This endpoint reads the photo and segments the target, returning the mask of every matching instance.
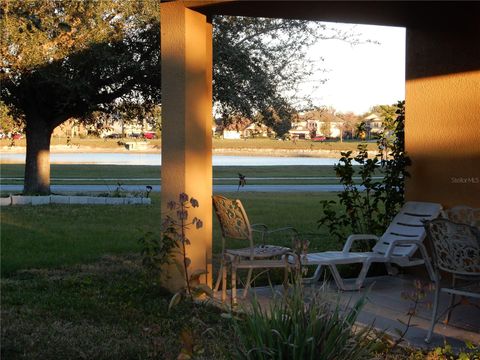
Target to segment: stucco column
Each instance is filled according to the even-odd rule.
[[[463,204],[475,207],[480,207],[480,53],[478,45],[479,28],[464,28],[448,24],[445,28],[431,28],[407,29],[406,94],[406,150],[412,159],[411,178],[407,181],[406,196],[408,200],[429,201],[439,202],[445,207]]]
[[[162,106],[162,217],[168,212],[167,203],[172,200],[178,201],[179,194],[184,192],[199,201],[200,207],[189,209],[189,220],[197,217],[203,221],[203,227],[199,229],[192,228],[186,232],[191,244],[187,246],[187,255],[191,260],[190,271],[201,269],[208,270],[208,275],[202,279],[211,286],[212,272],[211,262],[212,236],[212,207],[211,203],[212,187],[212,142],[211,133],[212,111],[212,28],[204,15],[186,8],[179,2],[161,3]],[[174,266],[169,268],[170,278],[165,285],[173,292],[184,285],[184,279]]]

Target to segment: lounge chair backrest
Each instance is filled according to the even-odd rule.
[[[240,239],[245,240],[251,240],[252,236],[251,227],[248,218],[240,200],[234,200],[223,197],[223,196],[216,195],[212,197],[213,201],[213,206],[220,224],[222,234],[224,238]]]
[[[407,202],[393,219],[390,225],[374,247],[373,252],[380,254],[385,254],[392,240],[403,239],[423,241],[426,235],[424,225],[424,221],[437,218],[441,210],[441,206],[435,203],[421,202]],[[412,257],[418,247],[417,245],[409,244],[399,245],[394,248],[393,256],[405,256]]]

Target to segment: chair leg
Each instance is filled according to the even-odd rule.
[[[223,258],[222,259],[220,265],[219,271],[216,282],[214,289],[215,292],[218,291],[220,284],[222,280],[223,273],[223,269],[225,264]]]
[[[223,265],[221,274],[222,278],[222,294],[221,299],[222,297],[222,302],[225,302],[226,298],[227,278],[227,267],[225,263]]]
[[[446,316],[444,323],[447,325],[450,320],[451,314],[455,300],[456,295],[454,293],[450,293],[450,299]],[[456,284],[456,278],[454,273],[452,276],[452,288],[455,288]]]
[[[250,268],[248,271],[247,279],[246,280],[245,287],[243,293],[242,298],[246,298],[248,291],[249,290],[252,276],[253,269]]]
[[[437,281],[435,281],[435,288],[434,301],[432,313],[432,317],[429,330],[427,334],[427,336],[425,340],[426,343],[430,343],[436,321],[437,314],[438,310],[439,299],[440,289],[440,283],[437,279]]]
[[[358,276],[355,280],[355,285],[349,285],[345,284],[344,280],[340,275],[336,266],[337,265],[329,265],[330,271],[331,271],[335,281],[338,288],[344,291],[351,291],[360,290],[364,282],[370,266],[371,262],[367,261],[363,263],[362,268]]]
[[[426,250],[423,244],[419,244],[419,249],[424,260],[424,263],[427,271],[432,282],[435,282],[436,280],[436,276],[431,263],[430,259]]]
[[[231,283],[232,288],[231,290],[232,304],[235,305],[237,304],[237,291],[236,284],[237,280],[236,277],[237,267],[233,264],[232,263],[231,272],[231,279],[232,285]]]
[[[308,278],[304,278],[302,282],[305,284],[313,284],[319,281],[322,273],[323,268],[323,265],[318,265],[312,277]]]
[[[358,290],[362,287],[369,270],[371,263],[370,261],[366,261],[362,264],[362,268],[355,282],[356,290]]]
[[[288,286],[288,276],[290,271],[290,267],[288,263],[288,261],[285,257],[285,262],[284,277],[283,286],[284,284],[284,289],[287,290]]]

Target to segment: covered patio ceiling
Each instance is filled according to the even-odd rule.
[[[437,31],[454,32],[463,31],[480,32],[480,2],[476,1],[346,1],[242,1],[221,0],[217,1],[184,1],[185,6],[208,16],[221,15],[294,19],[374,25],[403,27],[413,29],[433,29]],[[444,74],[476,70],[480,69],[479,47],[472,44],[470,61],[451,61],[448,69],[443,66],[437,67],[430,64],[424,68],[422,72],[409,72],[406,79]]]
[[[411,27],[416,26],[430,26],[438,24],[448,27],[452,25],[471,24],[477,18],[480,5],[476,2],[440,1],[423,2],[411,1],[243,1],[220,0],[216,1],[184,1],[185,6],[207,15],[225,15],[280,18],[341,22],[364,24]]]

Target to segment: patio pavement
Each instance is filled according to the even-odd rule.
[[[328,294],[339,295],[341,303],[353,305],[361,296],[367,296],[367,302],[360,315],[357,322],[362,325],[369,325],[374,323],[375,328],[385,331],[395,337],[395,329],[403,330],[404,326],[397,320],[400,319],[406,322],[408,318],[407,314],[413,302],[404,298],[402,293],[414,290],[414,282],[419,276],[405,275],[398,276],[367,277],[364,288],[359,291],[339,292],[334,283],[329,283],[327,288]],[[417,307],[417,315],[413,317],[412,322],[415,326],[411,327],[404,338],[409,345],[421,348],[430,348],[444,345],[445,340],[456,349],[465,348],[465,341],[469,341],[475,344],[480,344],[480,309],[470,305],[459,305],[453,310],[449,324],[445,325],[442,321],[437,322],[430,345],[424,342],[429,326],[431,314],[431,309],[422,304]],[[253,292],[261,304],[267,304],[272,298],[274,292],[283,292],[283,286],[275,286],[274,291],[269,287],[257,287],[250,291],[246,300],[241,299],[244,290],[239,290],[238,295],[240,304],[251,299]],[[449,295],[442,294],[440,302],[439,313],[448,307]],[[429,292],[427,296],[423,301],[433,302],[433,292]],[[314,289],[320,289],[320,282]],[[480,307],[480,300],[475,303]],[[472,303],[476,299],[469,298]]]

